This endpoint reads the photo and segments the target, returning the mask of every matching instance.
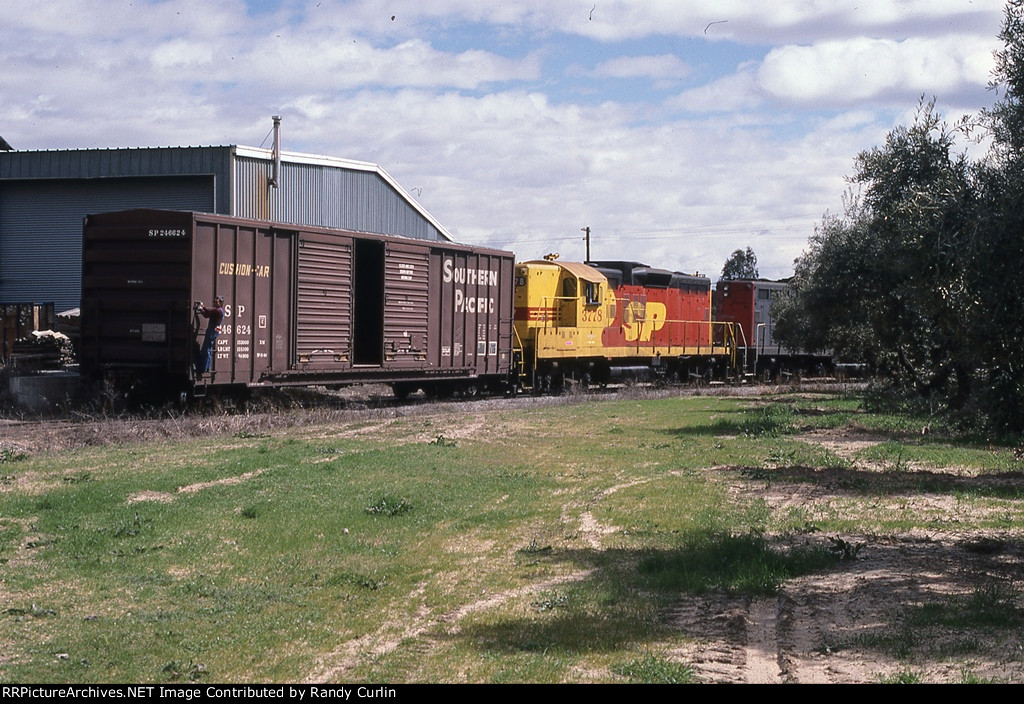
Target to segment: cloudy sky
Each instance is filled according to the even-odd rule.
[[[282,115],[284,149],[375,162],[389,173],[461,241],[512,249],[523,260],[554,251],[571,260],[585,256],[581,228],[591,227],[593,257],[638,259],[652,265],[717,275],[732,249],[753,246],[763,276],[786,277],[824,212],[840,210],[856,153],[881,143],[892,126],[909,122],[923,94],[951,121],[993,103],[987,87],[1002,16],[1002,0],[509,0],[47,0],[5,3],[0,24],[0,134],[17,149],[233,144],[269,146],[270,115]]]

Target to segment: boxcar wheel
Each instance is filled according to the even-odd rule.
[[[392,386],[393,393],[398,400],[402,401],[406,400],[409,396],[417,390],[417,385],[412,383],[394,383]]]

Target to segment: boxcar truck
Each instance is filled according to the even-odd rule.
[[[419,388],[439,393],[502,388],[512,379],[512,253],[449,243],[261,221],[183,211],[133,210],[87,216],[84,223],[83,250],[81,368],[84,383],[128,390],[143,387],[188,394],[225,386],[337,385],[369,382],[391,384],[399,396]],[[195,366],[208,322],[198,304],[212,305],[216,296],[224,297],[224,314],[209,371],[202,373]]]

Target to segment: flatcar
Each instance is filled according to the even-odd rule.
[[[718,324],[711,320],[711,284],[708,278],[656,269],[634,262],[566,262],[549,259],[516,264],[514,303],[516,338],[521,351],[523,383],[540,389],[563,386],[567,381],[604,384],[618,379],[661,378],[668,380],[700,379],[724,374],[735,365],[735,342],[731,325]]]
[[[371,383],[390,383],[400,397],[418,388],[440,393],[506,387],[513,375],[512,282],[514,259],[511,253],[456,244],[179,211],[137,210],[87,216],[84,223],[80,362],[84,381],[114,380],[121,387],[145,382],[199,394],[212,387]],[[223,316],[208,372],[196,363],[207,323],[198,304],[211,302],[223,296]]]
[[[831,353],[806,351],[787,348],[774,338],[775,322],[772,310],[773,303],[784,295],[789,282],[757,279],[718,280],[714,295],[714,320],[734,325],[737,338],[737,349],[741,367],[749,374],[768,381],[795,375],[821,375],[834,371]]]

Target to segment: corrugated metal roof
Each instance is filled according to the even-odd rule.
[[[452,235],[378,164],[328,156],[282,151],[282,167],[294,181],[286,190],[266,191],[262,186],[272,174],[273,150],[237,145],[217,146],[34,150],[0,152],[0,180],[45,179],[79,179],[181,175],[214,175],[216,186],[215,212],[246,217],[273,219],[294,223],[348,228],[380,233],[452,241]],[[370,208],[358,223],[354,206]],[[374,229],[377,222],[386,223],[386,229]],[[354,188],[354,193],[332,190]]]
[[[272,219],[301,224],[312,224],[419,238],[454,241],[452,235],[391,176],[378,164],[327,156],[281,151],[282,173],[279,177],[281,186],[276,194],[253,189],[254,184],[267,182],[272,173],[273,151],[269,149],[235,146],[236,166],[240,184],[243,178],[260,179],[248,185],[244,194],[239,192],[241,185],[236,185],[236,198],[242,198],[255,214],[264,208],[273,209]],[[236,202],[235,215],[254,217],[241,211],[242,202]],[[303,198],[303,194],[319,194],[319,199]]]

